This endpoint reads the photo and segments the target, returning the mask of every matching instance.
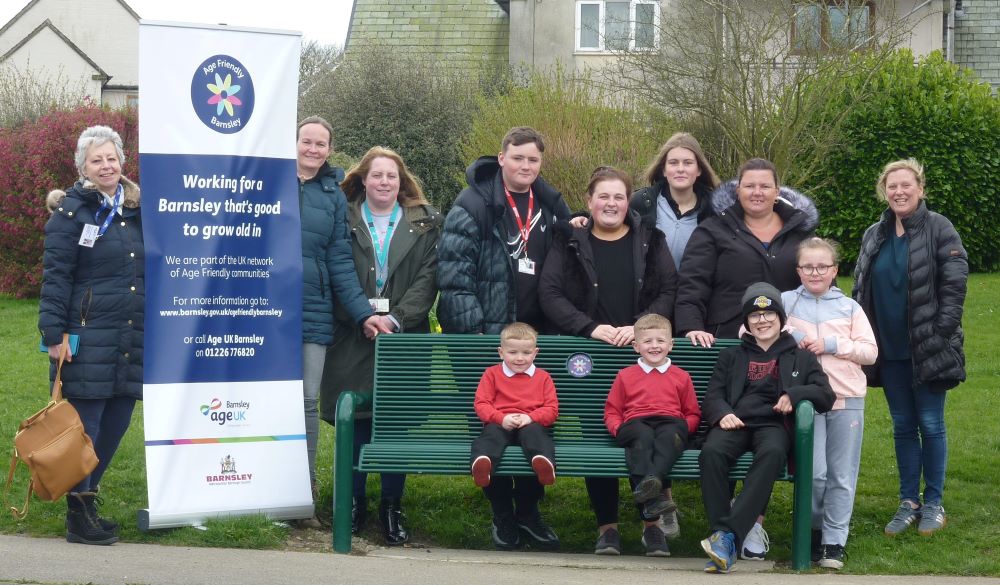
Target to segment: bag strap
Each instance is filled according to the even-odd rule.
[[[57,402],[62,399],[62,393],[61,370],[65,359],[68,352],[71,352],[68,333],[64,333],[60,347],[60,352],[56,374],[51,393],[51,398],[53,402]]]
[[[15,507],[11,505],[10,510],[15,520],[23,520],[27,513],[33,488],[33,478],[29,478],[25,500],[21,510],[19,510]],[[4,505],[7,506],[9,492],[12,482],[17,464],[19,460],[16,451],[12,458],[6,484],[4,491]]]

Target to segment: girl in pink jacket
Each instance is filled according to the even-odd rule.
[[[864,401],[867,385],[861,366],[874,364],[878,351],[873,330],[860,305],[833,284],[837,274],[838,255],[834,243],[814,237],[801,242],[798,253],[797,270],[803,286],[781,294],[788,318],[788,328],[800,346],[816,353],[837,397],[833,410],[815,416],[813,499],[813,558],[821,567],[839,569],[843,567],[846,544],[858,477],[864,426]]]

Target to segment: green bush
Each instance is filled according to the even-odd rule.
[[[634,108],[628,103],[613,105],[608,96],[585,79],[574,79],[561,70],[548,76],[538,74],[531,76],[527,85],[519,86],[514,84],[492,96],[480,96],[478,110],[469,133],[461,143],[461,152],[465,161],[470,162],[481,156],[498,154],[503,137],[514,126],[530,126],[544,134],[546,145],[541,174],[550,183],[560,190],[572,209],[584,208],[586,186],[593,170],[600,165],[612,165],[638,177],[663,143],[675,130],[676,122],[655,110]]]
[[[863,232],[887,206],[875,197],[875,183],[885,163],[912,156],[925,165],[927,206],[952,220],[968,251],[972,271],[994,271],[1000,263],[1000,250],[995,243],[1000,237],[1000,224],[995,220],[1000,209],[1000,101],[988,84],[978,81],[970,71],[946,62],[938,51],[915,63],[910,50],[901,50],[883,64],[875,78],[845,77],[839,90],[831,93],[827,113],[840,112],[846,96],[863,88],[871,93],[861,106],[848,111],[842,145],[833,149],[815,176],[823,178],[822,185],[811,192],[821,213],[819,232],[843,244],[843,262],[852,263],[856,260]]]
[[[333,73],[318,81],[307,104],[299,108],[302,116],[317,114],[326,117],[334,127],[334,147],[357,161],[371,147],[381,145],[398,151],[409,167],[423,182],[428,199],[438,207],[447,207],[463,186],[458,178],[464,166],[457,148],[458,142],[468,129],[475,106],[476,80],[464,78],[432,59],[416,54],[400,54],[384,47],[372,46],[349,53]]]

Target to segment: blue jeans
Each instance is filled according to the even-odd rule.
[[[79,493],[96,490],[124,435],[129,427],[136,400],[132,398],[115,397],[107,399],[87,399],[69,398],[68,400],[78,412],[85,431],[92,441],[99,461],[97,467],[70,491]]]
[[[925,484],[923,503],[941,505],[947,460],[947,444],[944,414],[946,392],[932,393],[926,384],[914,384],[912,360],[887,360],[882,363],[881,375],[889,410],[892,417],[897,465],[900,477],[900,500],[906,500],[919,504],[920,479],[922,473]]]

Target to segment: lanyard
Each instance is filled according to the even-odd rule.
[[[530,236],[534,200],[533,195],[533,190],[529,187],[529,194],[526,224],[522,223],[519,211],[514,200],[505,184],[504,186],[505,194],[514,216],[515,221],[523,241],[526,247]]]
[[[362,206],[363,213],[369,229],[373,245],[376,264],[376,294],[380,296],[385,286],[387,278],[387,259],[390,242],[393,234],[395,225],[399,217],[399,204],[395,203],[391,212],[385,236],[381,241],[378,237],[373,215],[368,205],[366,201]]]
[[[120,213],[121,197],[124,190],[119,182],[114,199],[113,204],[109,205],[105,196],[101,193],[101,205],[94,215],[95,223],[101,224],[98,231],[97,237],[101,237],[106,231],[113,220],[115,214]],[[99,216],[104,209],[109,209],[107,216],[102,224]]]

